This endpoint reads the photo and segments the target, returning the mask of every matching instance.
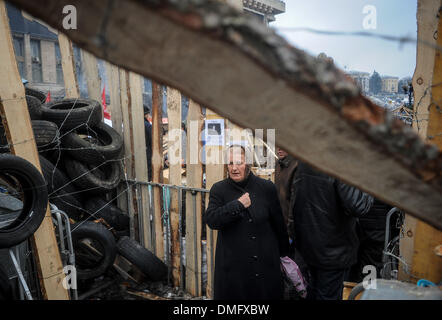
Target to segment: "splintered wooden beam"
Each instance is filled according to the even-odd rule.
[[[222,159],[222,146],[212,145],[205,145],[206,173],[206,189],[210,190],[213,184],[225,178],[225,171]],[[210,228],[206,224],[206,248],[207,270],[207,279],[206,294],[208,298],[213,298],[214,284],[214,278],[215,256],[216,247],[218,231]],[[215,120],[224,121],[224,119],[210,109],[206,109],[206,120]],[[207,210],[207,208],[209,201],[209,193],[206,193],[205,205]]]
[[[17,67],[14,54],[10,30],[4,1],[0,1],[0,73],[2,76],[2,81],[0,81],[0,112],[7,138],[12,153],[29,161],[41,172],[40,163],[25,97],[25,92]],[[69,300],[69,294],[67,290],[63,285],[63,281],[65,277],[62,263],[52,221],[51,213],[48,205],[45,217],[40,226],[31,238],[34,256],[36,260],[40,283],[44,299],[55,300]]]
[[[202,224],[202,194],[199,192],[195,194],[186,191],[185,239],[186,237],[186,266],[185,270],[186,290],[194,296],[201,296],[202,282],[201,266],[202,258],[201,242]],[[201,136],[204,126],[204,117],[201,106],[190,99],[187,120],[186,168],[186,181],[188,187],[198,188],[202,188],[203,178],[203,168],[200,156],[203,148]]]
[[[101,102],[101,80],[98,69],[97,60],[94,56],[86,51],[82,50],[81,54],[83,66],[83,72],[85,76],[88,90],[88,95],[89,99],[92,99]]]
[[[43,0],[39,1],[11,0],[14,4],[59,30],[63,30],[60,16],[65,5],[74,5],[77,10],[77,29],[64,31],[77,45],[101,58],[178,89],[185,95],[245,128],[275,128],[277,136],[277,144],[296,157],[327,173],[353,185],[429,223],[442,230],[442,156],[437,147],[425,144],[414,132],[365,98],[352,80],[330,62],[317,59],[290,45],[269,28],[231,7],[217,1],[201,0],[141,0],[116,1],[98,0],[91,2],[75,0]]]
[[[152,182],[163,183],[163,162],[162,133],[162,106],[163,102],[161,85],[153,81],[152,84]],[[152,187],[153,195],[154,221],[154,227],[153,231],[155,236],[155,241],[154,252],[159,259],[165,260],[164,243],[163,214],[162,216],[162,196],[160,187]]]
[[[133,133],[132,137],[134,166],[134,178],[138,181],[148,181],[148,171],[146,153],[145,131],[143,102],[142,77],[134,73],[130,73],[129,77],[131,100],[131,126]],[[141,185],[137,186],[139,194],[138,195],[141,201],[138,203],[135,194],[135,188],[133,192],[134,202],[138,204],[137,210],[138,222],[138,230],[140,241],[147,249],[152,250],[153,248],[150,224],[149,197],[148,185]]]
[[[417,63],[413,79],[414,99],[414,110],[413,119],[414,128],[423,139],[429,139],[440,148],[442,147],[442,114],[438,108],[442,101],[442,90],[440,85],[442,81],[442,54],[433,47],[417,43]],[[438,249],[442,241],[442,232],[422,221],[406,214],[403,227],[404,237],[400,237],[400,253],[401,258],[398,276],[399,280],[416,281],[423,278],[438,283],[442,273],[442,260]],[[436,1],[419,0],[418,4],[417,21],[418,39],[437,46],[442,46],[442,37],[435,37],[435,34],[442,34],[442,23],[439,16],[435,14],[442,4],[442,0]]]
[[[58,34],[58,38],[61,56],[61,61],[64,81],[65,91],[65,98],[79,98],[79,91],[77,77],[76,73],[73,49],[71,41],[61,32]]]
[[[171,88],[167,88],[167,104],[168,126],[168,139],[169,179],[169,184],[176,185],[181,185],[182,183],[181,165],[182,153],[181,115],[181,94],[178,90]],[[179,228],[180,210],[179,193],[177,189],[169,189],[170,195],[170,204],[169,211],[171,242],[170,250],[172,271],[172,278],[174,286],[178,287],[183,279],[180,279],[180,259],[181,255],[180,246],[181,242]]]

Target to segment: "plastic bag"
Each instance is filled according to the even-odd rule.
[[[281,264],[281,268],[287,277],[293,284],[295,288],[298,293],[302,298],[306,298],[307,294],[307,288],[306,283],[298,266],[293,260],[286,256],[282,258],[280,258]]]

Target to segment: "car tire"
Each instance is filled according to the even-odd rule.
[[[60,144],[60,137],[58,128],[56,124],[52,122],[43,120],[31,120],[32,127],[34,134],[35,141],[39,152],[43,152],[58,148]]]
[[[64,150],[73,158],[86,163],[96,164],[108,160],[117,159],[123,148],[123,140],[119,133],[110,126],[104,123],[100,123],[91,128],[83,127],[67,134],[62,139],[62,145]]]
[[[21,185],[22,191],[22,198],[20,199],[23,203],[23,207],[17,218],[9,225],[0,229],[0,248],[9,248],[21,243],[30,237],[38,228],[41,224],[45,216],[48,203],[48,197],[45,179],[36,167],[25,159],[9,154],[0,154],[0,171],[1,175],[11,176]]]
[[[111,231],[108,230],[104,225],[90,221],[85,221],[74,224],[71,228],[71,232],[74,250],[76,258],[76,268],[78,280],[86,280],[98,277],[105,273],[114,263],[117,251],[115,239]],[[96,253],[93,249],[86,245],[84,241],[90,241],[90,245],[96,249],[102,255]]]
[[[81,198],[77,190],[61,170],[56,167],[48,160],[44,157],[40,155],[40,163],[43,175],[46,182],[49,202],[55,205],[59,209],[65,212],[68,216],[76,221],[80,220],[85,212],[82,207],[81,202]]]
[[[25,87],[25,93],[27,96],[31,96],[37,98],[40,103],[41,104],[45,103],[46,99],[46,96],[42,91],[28,87]]]
[[[87,200],[84,204],[84,209],[94,218],[102,218],[113,228],[118,231],[129,230],[129,216],[123,213],[123,211],[116,206],[110,203],[99,197],[94,197]]]
[[[29,113],[31,120],[41,120],[42,116],[42,112],[41,108],[42,102],[37,98],[33,96],[27,95],[26,96],[26,100],[28,108]]]
[[[88,164],[72,159],[65,158],[64,162],[67,173],[79,190],[87,192],[90,194],[102,194],[109,193],[117,187],[120,181],[120,177],[121,169],[119,161],[109,161],[99,166]]]
[[[155,255],[135,241],[126,236],[122,236],[117,243],[117,249],[119,254],[125,258],[134,265],[147,277],[154,281],[161,281],[167,276],[168,270],[167,266],[157,257]]]
[[[91,99],[79,99],[63,99],[63,100],[46,103],[41,106],[42,110],[42,118],[55,123],[61,131],[65,132],[74,129],[80,128],[83,126],[93,127],[102,121],[102,108],[99,102]]]

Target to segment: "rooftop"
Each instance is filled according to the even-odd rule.
[[[285,12],[285,3],[284,1],[276,0],[243,0],[243,5],[245,9],[249,9],[265,14],[271,14],[275,15],[280,14]]]

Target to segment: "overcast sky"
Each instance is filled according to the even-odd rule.
[[[365,71],[371,73],[375,70],[382,75],[397,76],[401,78],[407,76],[413,76],[416,62],[416,43],[405,43],[401,45],[397,42],[368,37],[356,36],[347,36],[323,35],[301,31],[293,32],[285,28],[310,28],[322,30],[353,32],[369,32],[400,37],[405,36],[412,38],[417,38],[416,12],[417,8],[417,0],[286,0],[286,12],[276,16],[276,21],[271,23],[270,27],[279,28],[280,33],[292,44],[314,55],[324,52],[333,58],[338,67],[347,70]],[[364,29],[363,22],[369,23],[369,13],[363,14],[363,8],[372,5],[376,10],[376,29]]]

